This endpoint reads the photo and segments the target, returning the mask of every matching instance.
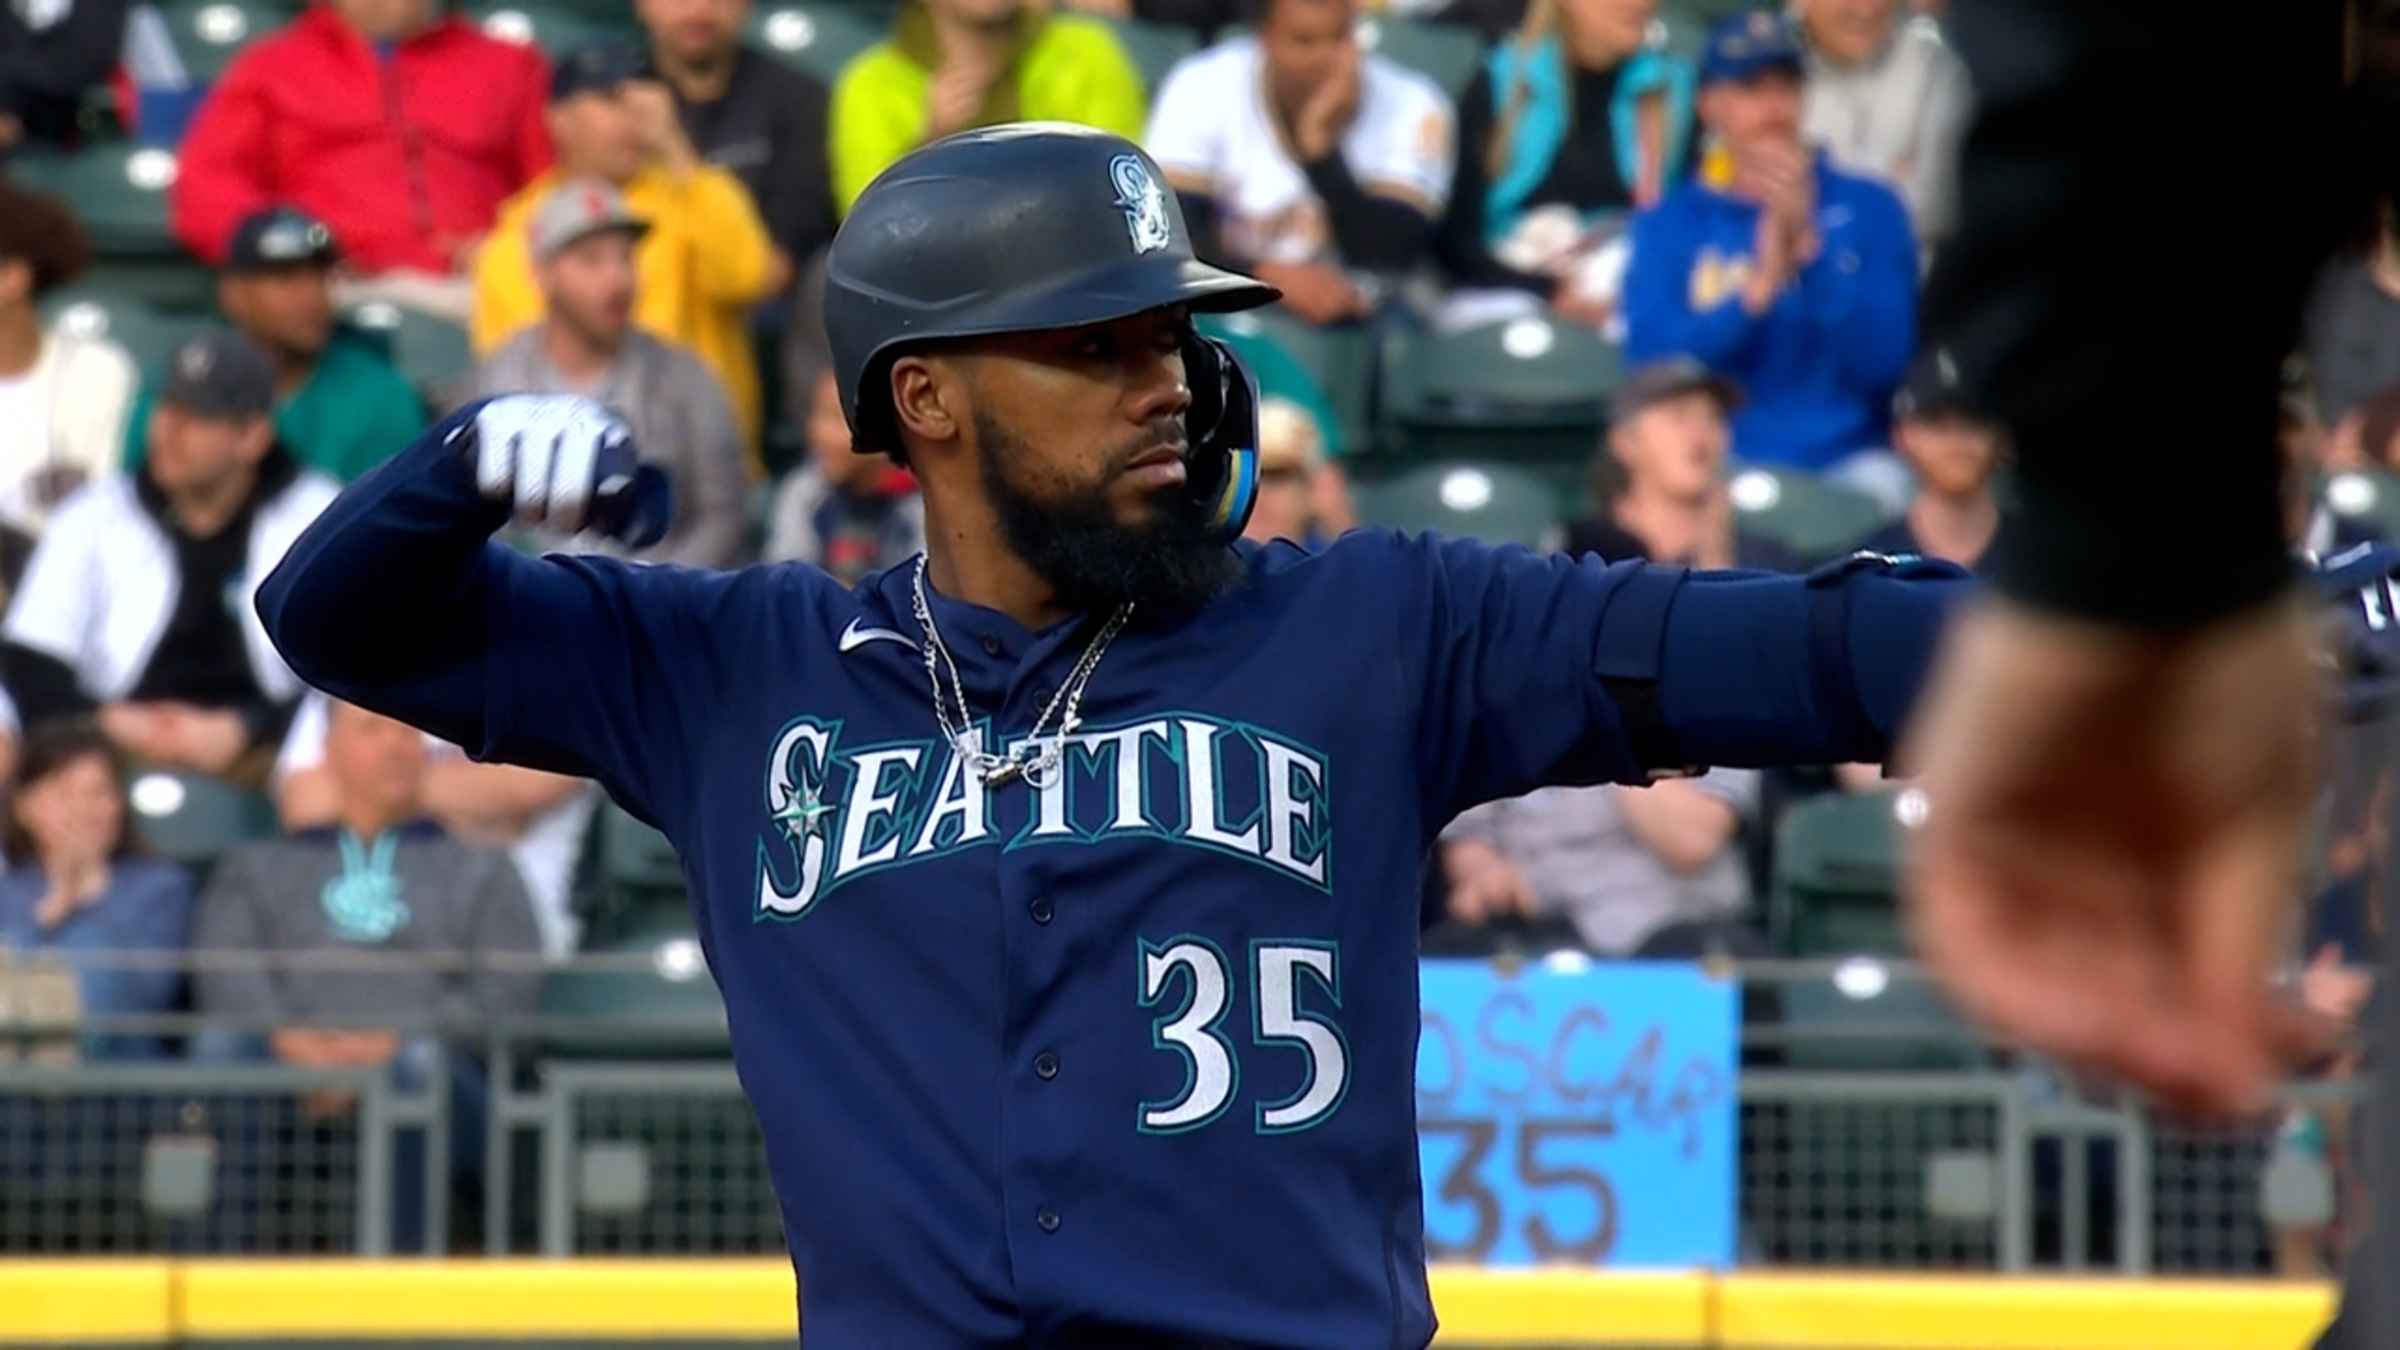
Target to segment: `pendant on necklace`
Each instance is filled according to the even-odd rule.
[[[1011,759],[994,763],[984,770],[983,781],[986,786],[1002,786],[1014,780],[1023,773],[1025,767],[1021,761]]]

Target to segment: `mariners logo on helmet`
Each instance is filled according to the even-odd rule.
[[[1171,241],[1171,230],[1163,191],[1139,157],[1132,155],[1119,155],[1110,162],[1110,174],[1117,193],[1117,205],[1124,211],[1135,253],[1143,254],[1166,247]]]

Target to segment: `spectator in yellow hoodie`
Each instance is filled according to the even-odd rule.
[[[730,171],[702,162],[682,130],[668,89],[641,75],[640,56],[629,47],[603,43],[570,53],[554,69],[548,117],[558,163],[507,201],[476,263],[471,339],[481,357],[525,327],[541,321],[545,311],[526,232],[535,211],[564,181],[592,177],[613,185],[648,227],[635,256],[640,288],[634,322],[646,332],[689,348],[722,382],[741,427],[753,477],[763,476],[759,453],[761,390],[748,327],[750,308],[785,286],[791,265],[775,247],[746,188]]]
[[[833,91],[831,129],[835,198],[843,213],[881,170],[920,145],[963,130],[1017,120],[1055,120],[1087,124],[1139,141],[1146,118],[1146,97],[1139,72],[1105,23],[1023,0],[902,0],[891,37],[859,54],[843,71]]]

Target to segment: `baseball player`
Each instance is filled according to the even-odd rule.
[[[925,484],[926,552],[849,590],[799,564],[722,573],[584,557],[523,557],[486,539],[512,516],[569,532],[596,523],[633,539],[661,525],[663,497],[615,418],[574,398],[499,397],[460,410],[336,501],[260,591],[267,631],[304,679],[500,761],[589,776],[675,842],[776,1180],[811,1346],[1424,1346],[1432,1337],[1414,1115],[1420,869],[1441,827],[1464,807],[1550,784],[1635,783],[1689,767],[1880,760],[1919,683],[1943,615],[1969,586],[1950,565],[1864,555],[1806,578],[1578,560],[1460,541],[1356,531],[1320,551],[1237,542],[1255,478],[1255,402],[1246,374],[1190,317],[1271,303],[1273,289],[1194,260],[1180,207],[1148,155],[1117,136],[1023,123],[956,135],[906,157],[864,191],[830,251],[825,319],[856,443],[902,459]]]

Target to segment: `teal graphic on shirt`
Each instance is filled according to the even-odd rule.
[[[336,935],[353,942],[383,942],[409,923],[411,911],[402,896],[402,886],[392,869],[398,839],[389,832],[378,836],[370,849],[362,846],[354,834],[344,829],[339,840],[343,872],[327,882],[321,893],[321,901]]]

